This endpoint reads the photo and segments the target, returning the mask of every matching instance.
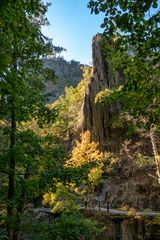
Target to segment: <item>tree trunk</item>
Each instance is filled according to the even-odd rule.
[[[157,147],[155,136],[155,129],[151,128],[150,131],[150,137],[153,151],[155,163],[156,169],[157,178],[159,185],[160,183],[160,167],[159,162],[160,158]]]
[[[13,234],[13,239],[11,240],[21,240],[22,233],[21,228],[21,215],[22,215],[24,211],[25,195],[26,191],[25,182],[29,177],[29,168],[28,165],[25,171],[24,178],[24,184],[22,184],[21,188],[21,192],[20,197],[18,201],[18,205],[17,207],[15,224],[17,228],[18,229],[14,229]]]
[[[7,216],[8,220],[7,225],[7,233],[9,240],[13,240],[13,231],[14,213],[14,199],[15,181],[15,175],[16,157],[15,149],[16,139],[16,122],[15,111],[15,107],[14,98],[12,99],[11,114],[11,124],[10,143],[10,148],[9,167],[9,173],[8,190],[8,194],[7,201],[8,199],[7,208]]]

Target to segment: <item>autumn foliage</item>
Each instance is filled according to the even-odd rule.
[[[76,141],[76,145],[73,149],[71,153],[71,159],[66,162],[66,166],[70,167],[74,167],[76,168],[80,167],[85,164],[94,162],[98,161],[102,161],[103,157],[103,155],[98,148],[98,145],[100,144],[91,141],[91,135],[89,131],[86,131],[80,135],[80,141]]]

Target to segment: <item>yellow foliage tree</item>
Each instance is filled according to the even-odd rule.
[[[71,158],[66,162],[66,166],[68,167],[72,167],[76,168],[80,167],[85,164],[94,162],[98,162],[103,160],[103,154],[98,148],[99,143],[91,142],[91,135],[89,131],[85,131],[87,132],[82,133],[80,137],[80,141],[76,141],[76,145],[73,149],[71,153]]]
[[[52,211],[53,213],[60,212],[77,212],[79,209],[79,207],[77,203],[78,196],[80,193],[77,188],[75,183],[67,183],[65,184],[61,182],[57,182],[53,185],[56,187],[56,191],[54,192],[48,192],[44,194],[42,204],[44,205],[48,204],[52,207]]]
[[[91,135],[89,131],[86,131],[80,135],[80,140],[76,141],[76,145],[73,149],[71,153],[71,158],[67,161],[65,166],[67,167],[74,168],[78,168],[85,167],[85,165],[89,166],[89,170],[88,168],[86,175],[87,179],[81,186],[81,189],[84,189],[84,195],[80,197],[84,203],[86,206],[86,208],[88,204],[90,210],[92,207],[92,202],[94,190],[95,186],[98,185],[102,175],[103,171],[103,165],[104,167],[103,161],[105,157],[106,160],[106,154],[103,154],[98,148],[98,143],[91,141]]]

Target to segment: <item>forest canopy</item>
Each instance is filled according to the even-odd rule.
[[[89,119],[92,124],[91,129],[83,129],[84,113],[83,109],[86,94],[90,93],[91,89],[96,92],[98,90],[90,88],[95,76],[99,77],[94,67],[82,65],[83,79],[75,86],[66,87],[64,93],[52,103],[49,103],[49,96],[46,92],[46,82],[55,83],[58,79],[53,69],[44,67],[44,61],[51,56],[55,56],[55,52],[60,52],[63,48],[54,46],[53,41],[42,33],[42,27],[49,24],[46,15],[49,5],[40,0],[10,0],[6,1],[0,0],[0,7],[0,162],[0,239],[13,240],[35,239],[94,240],[106,230],[104,220],[101,216],[101,207],[103,203],[108,215],[110,207],[123,208],[126,202],[140,209],[141,202],[130,201],[132,192],[120,200],[127,188],[126,182],[130,184],[134,183],[136,187],[132,191],[139,188],[141,198],[149,199],[149,195],[157,203],[157,193],[160,182],[159,150],[160,126],[160,70],[159,66],[160,52],[159,46],[160,40],[160,12],[157,0],[127,0],[92,0],[88,1],[88,7],[92,13],[99,14],[103,11],[104,19],[101,27],[105,30],[101,36],[101,51],[104,59],[106,70],[112,71],[112,75],[119,72],[119,86],[111,88],[104,88],[96,95],[92,114],[96,114],[96,108],[110,113],[114,104],[118,105],[118,110],[109,125],[109,133],[115,132],[116,138],[116,150],[112,143],[112,134],[108,135],[109,141],[102,146],[100,142],[93,140],[94,122]],[[155,189],[145,190],[146,185],[153,185]],[[135,221],[136,209],[131,216],[131,220]],[[115,190],[120,183],[125,189]],[[139,185],[139,178],[144,180],[143,186]],[[94,208],[99,210],[98,214],[94,215]],[[127,206],[126,211],[130,212],[130,206]],[[108,114],[108,121],[110,121],[110,114]],[[156,227],[160,222],[156,220]],[[101,123],[106,124],[103,118]],[[95,60],[100,63],[100,58]],[[110,70],[108,66],[113,66]]]

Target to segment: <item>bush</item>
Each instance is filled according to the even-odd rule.
[[[102,232],[103,228],[99,223],[94,220],[88,219],[81,215],[63,215],[57,219],[54,224],[52,230],[51,228],[49,239],[60,240],[95,240],[96,236],[97,236]]]

